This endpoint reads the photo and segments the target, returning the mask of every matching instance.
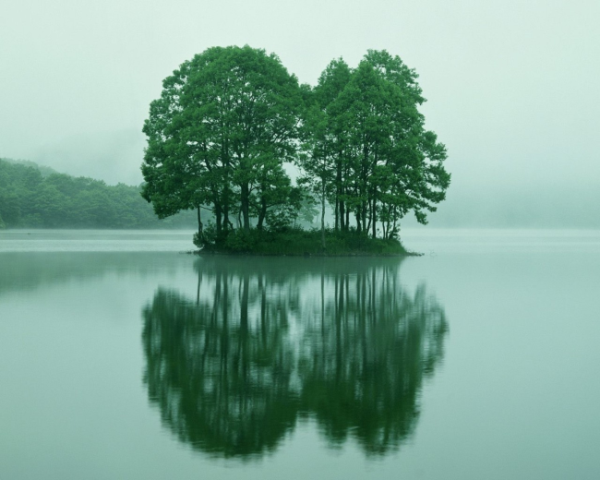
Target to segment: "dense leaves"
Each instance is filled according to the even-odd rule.
[[[333,215],[335,230],[390,239],[398,237],[400,219],[412,211],[420,223],[427,223],[427,214],[436,210],[436,204],[444,199],[451,177],[442,166],[447,152],[434,133],[425,129],[423,116],[417,108],[424,102],[415,71],[385,51],[370,51],[354,70],[341,59],[333,61],[324,71],[315,87],[300,85],[275,56],[247,46],[209,49],[183,64],[164,81],[162,95],[151,104],[149,117],[144,126],[148,142],[142,170],[146,181],[142,196],[152,203],[157,214],[163,218],[185,209],[197,209],[199,223],[198,246],[214,243],[225,246],[229,235],[236,229],[281,230],[294,223],[302,204],[320,204],[322,249],[325,249],[325,218],[328,205]],[[203,206],[213,212],[216,220],[215,235],[205,236],[199,212]],[[295,187],[289,179],[285,166],[294,162],[302,172]]]
[[[189,227],[194,225],[195,217],[179,215],[170,219],[166,222],[157,220],[150,206],[140,197],[140,188],[121,184],[109,186],[103,182],[84,177],[76,178],[64,174],[42,171],[31,163],[21,164],[0,159],[0,228],[4,227],[57,228],[152,228]]]
[[[443,167],[446,154],[444,145],[438,142],[435,134],[424,129],[424,118],[417,108],[425,101],[416,80],[417,73],[405,66],[399,57],[393,57],[384,51],[370,51],[353,71],[341,60],[333,61],[321,76],[318,84],[312,91],[313,103],[307,115],[304,149],[306,153],[298,162],[306,173],[303,180],[318,190],[323,202],[326,196],[333,208],[336,229],[348,230],[353,227],[359,233],[369,231],[374,239],[380,230],[383,238],[393,238],[397,235],[400,219],[412,210],[420,223],[427,223],[427,212],[436,211],[435,205],[443,200],[450,181],[450,176]]]
[[[257,228],[261,229],[270,212],[295,203],[299,205],[300,199],[283,168],[283,162],[294,158],[296,131],[301,105],[301,96],[296,78],[288,73],[276,56],[247,47],[212,48],[184,63],[169,77],[164,80],[161,98],[151,103],[149,117],[143,128],[149,140],[142,169],[146,182],[143,191],[144,198],[152,202],[158,216],[165,217],[181,210],[210,206],[216,219],[216,238],[224,241],[235,224],[246,231],[250,230],[250,216],[255,217]],[[199,236],[203,232],[199,224]]]

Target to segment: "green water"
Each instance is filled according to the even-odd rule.
[[[483,479],[600,479],[600,411],[600,233],[563,231],[447,231],[405,232],[405,245],[426,255],[404,259],[202,258],[178,252],[192,249],[190,232],[0,231],[0,479],[329,478]]]

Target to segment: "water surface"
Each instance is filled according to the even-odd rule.
[[[600,233],[591,231],[406,231],[405,245],[426,255],[404,259],[288,259],[200,257],[179,253],[193,248],[190,232],[43,231],[0,231],[0,478],[18,479],[121,478],[313,478],[528,479],[599,478],[600,466],[596,451],[600,441],[599,319]]]

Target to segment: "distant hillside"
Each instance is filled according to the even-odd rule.
[[[111,187],[100,181],[83,177],[76,178],[69,175],[59,173],[48,167],[44,167],[28,161],[0,159],[0,228],[105,228],[128,229],[157,228],[196,228],[196,217],[194,212],[184,212],[164,220],[159,220],[154,213],[151,205],[141,197],[139,187],[120,184]]]
[[[50,167],[39,165],[37,163],[27,160],[10,159],[6,158],[0,158],[0,161],[4,161],[12,164],[21,165],[34,168],[38,170],[42,175],[45,178],[53,174],[58,174],[59,172]]]
[[[197,228],[195,212],[184,212],[164,220],[157,219],[150,204],[141,198],[138,187],[125,185],[107,186],[104,182],[84,177],[76,178],[26,160],[0,159],[0,228],[184,228]],[[600,216],[598,208],[590,208],[600,204],[600,191],[597,187],[549,185],[543,188],[536,188],[466,185],[448,192],[448,199],[440,205],[438,211],[430,215],[430,227],[447,228],[600,228]],[[420,227],[411,215],[402,219],[402,227]]]

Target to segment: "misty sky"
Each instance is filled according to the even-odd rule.
[[[247,45],[277,53],[285,66],[303,82],[314,84],[324,67],[333,59],[341,56],[353,67],[368,49],[387,49],[417,71],[427,102],[423,108],[428,128],[435,131],[448,149],[447,169],[454,175],[447,202],[466,192],[480,192],[482,198],[518,190],[600,191],[600,153],[597,145],[600,132],[600,0],[507,0],[315,1],[293,2],[273,0],[203,2],[199,1],[105,0],[98,2],[75,0],[0,0],[0,157],[32,160],[68,173],[135,185],[142,181],[140,170],[145,140],[141,130],[150,102],[160,95],[162,80],[184,61],[212,46]]]

